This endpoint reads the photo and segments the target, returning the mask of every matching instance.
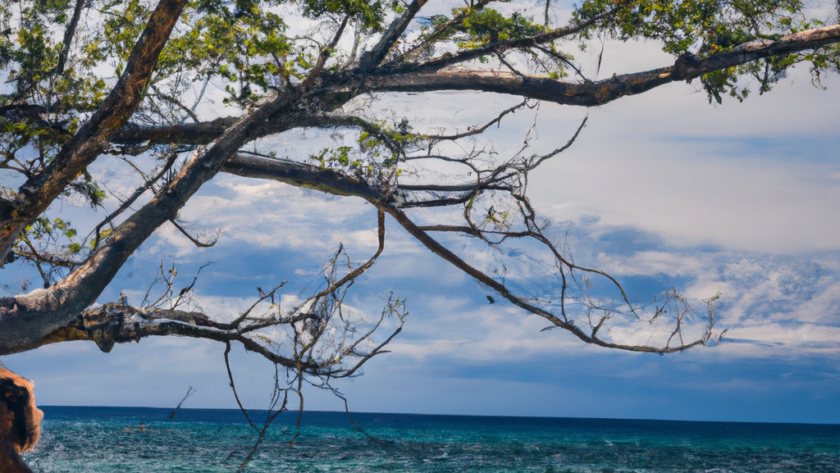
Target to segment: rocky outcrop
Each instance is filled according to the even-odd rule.
[[[41,431],[40,426],[44,413],[36,407],[32,383],[4,368],[0,368],[0,473],[32,473],[20,457],[20,453],[32,450],[39,440]]]

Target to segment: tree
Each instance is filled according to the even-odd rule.
[[[427,1],[220,0],[101,1],[23,0],[1,4],[0,64],[7,79],[0,101],[2,167],[7,174],[0,205],[0,265],[22,260],[40,273],[44,288],[0,299],[0,354],[18,353],[56,342],[89,339],[106,352],[115,344],[151,336],[179,335],[244,345],[289,372],[274,407],[285,410],[289,393],[299,395],[304,378],[317,380],[327,389],[332,378],[353,376],[364,362],[377,355],[400,330],[406,314],[404,300],[386,296],[383,314],[367,324],[343,310],[344,294],[384,250],[387,215],[424,246],[507,301],[588,343],[610,348],[666,354],[710,342],[714,334],[713,296],[701,313],[675,290],[647,307],[631,303],[618,281],[600,270],[578,266],[526,197],[529,173],[573,144],[586,121],[552,152],[538,156],[525,147],[513,156],[497,156],[489,148],[461,146],[517,111],[543,101],[590,108],[677,81],[698,82],[712,101],[747,98],[751,78],[764,94],[795,64],[808,63],[815,81],[840,65],[840,25],[829,26],[808,17],[803,1],[587,0],[568,12],[546,0],[539,13],[501,1],[474,0],[453,6],[446,14],[426,15]],[[324,287],[294,307],[282,310],[275,299],[282,285],[262,291],[248,310],[229,322],[195,310],[190,301],[195,279],[178,292],[175,267],[161,267],[142,304],[131,307],[124,298],[99,306],[95,302],[126,261],[159,227],[173,225],[197,246],[211,246],[219,236],[193,236],[178,221],[179,211],[201,187],[220,172],[274,181],[368,201],[378,214],[378,250],[358,266],[341,246],[324,268]],[[449,90],[514,95],[523,102],[461,132],[415,126],[409,118],[381,119],[363,98]],[[527,293],[445,245],[437,235],[456,235],[479,241],[494,250],[510,246],[543,253],[553,269],[551,290]],[[569,51],[594,38],[655,40],[676,60],[662,68],[595,80],[577,64]],[[344,143],[308,156],[280,158],[270,150],[245,150],[255,140],[302,128],[326,130],[344,137]],[[115,156],[136,168],[141,183],[115,207],[108,208],[106,187],[86,170],[94,161]],[[606,326],[624,320],[667,323],[672,327],[658,345],[639,345],[610,334]],[[62,199],[84,199],[101,218],[85,237],[53,210]],[[199,112],[208,87],[224,87],[230,116],[205,121]],[[317,26],[296,32],[294,24],[304,21]],[[461,222],[451,223],[451,209],[458,209]],[[466,172],[447,171],[443,165],[461,166]],[[611,294],[594,280],[604,281],[614,289]],[[437,211],[419,216],[414,209]],[[684,340],[687,325],[696,329]],[[567,15],[562,25],[552,18]]]

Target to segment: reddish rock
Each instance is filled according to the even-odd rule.
[[[43,412],[36,407],[32,383],[4,368],[0,368],[0,473],[8,473],[31,472],[18,455],[22,452],[32,451],[40,437],[40,425],[43,418]]]

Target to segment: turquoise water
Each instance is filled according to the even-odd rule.
[[[840,425],[721,423],[591,419],[440,416],[392,414],[353,414],[358,423],[377,439],[370,439],[354,428],[344,412],[305,412],[300,437],[290,445],[294,430],[294,414],[279,416],[246,470],[250,472],[322,471],[341,472],[389,471],[448,472],[495,472],[506,471],[541,472],[840,472]],[[44,407],[43,437],[35,452],[25,458],[37,472],[235,472],[258,438],[238,410],[181,409],[173,421],[168,420],[170,409],[75,407]]]

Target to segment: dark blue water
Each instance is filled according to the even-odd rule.
[[[840,425],[770,424],[591,419],[442,416],[394,414],[354,414],[355,419],[375,440],[355,429],[345,413],[325,412],[305,412],[300,435],[293,443],[295,415],[288,412],[278,417],[245,471],[253,472],[318,471],[347,472],[367,471],[478,472],[522,471],[529,472],[840,472]],[[252,448],[258,436],[237,410],[180,409],[174,420],[168,420],[171,409],[84,407],[44,407],[43,437],[37,449],[26,458],[36,472],[235,472]],[[259,412],[254,420],[261,423]]]

